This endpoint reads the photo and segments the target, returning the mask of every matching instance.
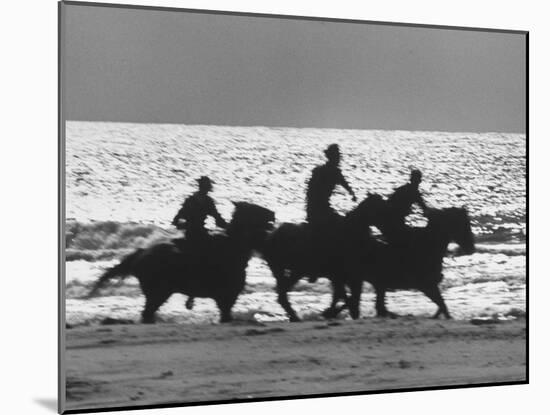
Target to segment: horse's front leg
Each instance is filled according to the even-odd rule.
[[[385,297],[386,291],[385,287],[379,286],[375,286],[376,297],[376,301],[375,305],[376,313],[378,317],[386,317],[388,313],[385,302]]]
[[[231,310],[237,299],[238,295],[229,296],[215,299],[217,305],[220,312],[220,323],[225,323],[233,321]]]
[[[193,296],[189,296],[185,303],[185,307],[189,310],[192,310],[194,306],[194,298]]]
[[[376,303],[375,308],[377,317],[389,317],[394,318],[398,317],[398,314],[389,311],[386,307],[386,287],[379,285],[375,286],[376,298]]]
[[[348,305],[350,313],[351,319],[358,319],[360,315],[360,302],[363,284],[363,280],[359,278],[353,278],[348,284],[350,288],[351,295],[348,301]]]
[[[329,318],[334,318],[344,309],[348,306],[348,297],[345,289],[345,285],[340,281],[334,280],[336,279],[331,279],[331,283],[333,291],[332,299],[330,307],[324,310],[322,314],[324,318],[331,319]],[[338,301],[343,299],[344,303],[344,306],[337,307]]]
[[[236,291],[232,290],[226,290],[225,294],[221,295],[214,299],[220,311],[220,323],[228,323],[233,321],[233,315],[230,313],[237,300],[239,298],[240,290]]]

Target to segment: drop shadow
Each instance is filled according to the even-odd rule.
[[[35,398],[34,401],[41,406],[55,413],[59,412],[58,411],[58,404],[57,399],[51,398]]]

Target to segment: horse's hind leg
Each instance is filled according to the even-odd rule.
[[[448,319],[452,319],[448,311],[447,307],[441,294],[440,290],[438,285],[434,285],[426,287],[421,290],[424,294],[438,306],[438,309],[432,318],[437,319],[441,313]]]
[[[146,298],[145,306],[142,312],[142,323],[146,324],[150,324],[155,323],[155,314],[158,309],[170,296],[172,292],[166,291],[154,291],[150,292],[144,293]]]
[[[292,307],[288,299],[288,291],[295,283],[295,281],[287,281],[284,276],[284,271],[276,272],[274,271],[273,273],[276,279],[277,285],[277,292],[278,296],[277,300],[287,314],[291,322],[299,322],[300,320],[295,311]]]

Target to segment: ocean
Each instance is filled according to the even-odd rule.
[[[249,201],[276,211],[278,222],[299,222],[305,219],[305,188],[312,169],[324,161],[323,150],[328,144],[339,143],[342,153],[341,169],[361,201],[370,192],[388,196],[395,187],[407,182],[410,168],[419,168],[423,173],[421,190],[428,205],[437,208],[464,206],[469,210],[478,252],[468,256],[447,256],[444,261],[443,295],[453,317],[461,319],[477,316],[519,316],[526,311],[526,139],[524,134],[250,127],[67,121],[66,127],[66,320],[69,325],[95,324],[107,317],[138,321],[144,300],[135,278],[130,277],[120,283],[113,283],[94,299],[81,298],[105,269],[131,250],[179,235],[170,223],[185,197],[195,191],[197,177],[207,174],[215,183],[212,194],[222,215],[229,220],[232,212],[232,201]],[[247,270],[247,286],[234,308],[236,319],[264,321],[286,320],[285,314],[276,301],[273,278],[261,258],[253,257]],[[328,282],[322,279],[312,284],[302,280],[290,294],[291,303],[304,319],[320,319],[320,312],[330,303],[331,291]],[[211,299],[197,299],[192,312],[184,308],[185,297],[177,293],[158,312],[162,321],[198,324],[217,322],[218,312]],[[431,315],[437,308],[424,295],[413,291],[397,291],[388,295],[388,308],[400,314]],[[365,283],[361,306],[362,317],[374,316],[374,294],[370,285]],[[355,205],[343,189],[337,189],[332,199],[333,206],[343,214]],[[417,210],[408,218],[411,225],[424,226],[424,220]]]

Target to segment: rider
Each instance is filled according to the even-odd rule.
[[[422,178],[422,174],[420,170],[415,169],[410,172],[410,182],[397,188],[389,197],[387,201],[389,212],[389,216],[390,238],[395,237],[399,239],[403,238],[407,229],[405,222],[405,218],[409,214],[413,204],[417,204],[422,210],[425,216],[429,209],[425,203],[419,189]]]
[[[313,169],[312,175],[307,184],[306,203],[307,222],[312,225],[312,233],[313,243],[317,245],[316,253],[322,256],[330,255],[333,252],[334,244],[338,244],[338,234],[335,226],[340,218],[340,215],[330,206],[330,198],[337,184],[345,188],[352,197],[352,201],[356,201],[355,193],[347,182],[342,173],[339,166],[341,158],[339,147],[337,144],[330,144],[324,152],[327,159],[326,163]],[[315,282],[317,277],[313,275],[309,277],[309,282]],[[314,254],[314,250],[310,253]]]
[[[213,188],[213,183],[208,176],[201,176],[197,181],[199,190],[185,200],[172,222],[178,229],[185,229],[185,240],[178,240],[181,249],[183,243],[187,241],[192,241],[196,252],[200,258],[206,249],[205,243],[208,239],[209,234],[205,227],[205,221],[208,216],[212,216],[215,220],[217,226],[221,228],[226,228],[227,224],[216,208],[214,201],[208,194]],[[187,309],[191,310],[194,305],[194,297],[188,297],[185,305]],[[185,220],[184,224],[179,223],[181,219]]]
[[[208,194],[213,188],[213,183],[207,176],[203,176],[198,179],[198,184],[199,190],[185,200],[180,209],[171,223],[179,229],[185,229],[186,240],[204,240],[208,237],[208,233],[205,227],[205,221],[208,216],[212,216],[215,220],[217,226],[221,228],[226,228],[227,224],[217,210],[213,199]],[[180,224],[180,218],[185,220],[184,225]]]
[[[315,167],[307,185],[306,204],[307,221],[312,224],[325,224],[333,221],[340,216],[330,207],[330,198],[337,184],[345,188],[352,197],[353,202],[357,200],[354,192],[344,177],[339,167],[341,156],[338,144],[330,144],[324,152],[327,159],[326,163],[320,166]]]

